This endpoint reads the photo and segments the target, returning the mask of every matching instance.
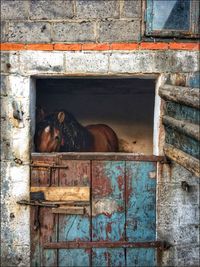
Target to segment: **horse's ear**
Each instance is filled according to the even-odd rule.
[[[57,117],[59,122],[59,123],[63,123],[65,119],[65,112],[59,112]]]
[[[50,131],[50,126],[47,126],[44,131],[47,133]]]

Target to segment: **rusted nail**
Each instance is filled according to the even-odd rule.
[[[163,160],[160,161],[161,164],[171,164],[171,163],[170,159],[165,156],[164,156]]]
[[[23,163],[23,161],[21,159],[15,158],[14,161],[16,164],[22,165]]]
[[[6,63],[6,66],[8,69],[11,68],[11,64],[10,63]]]
[[[190,186],[186,181],[182,181],[181,184],[182,189],[187,192],[189,192]]]

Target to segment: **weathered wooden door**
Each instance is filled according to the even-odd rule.
[[[154,266],[156,262],[156,248],[160,247],[160,242],[156,240],[156,176],[157,162],[162,157],[126,156],[107,156],[99,155],[94,158],[93,154],[78,155],[72,154],[42,155],[36,154],[32,156],[33,161],[31,173],[31,187],[32,195],[37,198],[37,192],[44,192],[45,200],[39,202],[41,206],[38,213],[37,206],[32,206],[31,213],[32,266],[147,266]],[[50,204],[54,207],[45,206]],[[39,226],[37,226],[39,217]]]

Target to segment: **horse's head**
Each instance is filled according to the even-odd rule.
[[[62,112],[57,112],[49,115],[47,116],[37,124],[35,137],[35,141],[36,151],[39,152],[58,152],[63,144],[62,131],[62,126],[64,122],[65,118],[65,112],[61,111]]]

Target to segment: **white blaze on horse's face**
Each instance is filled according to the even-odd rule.
[[[47,133],[50,132],[50,126],[47,126],[45,129],[46,134]]]
[[[39,152],[57,152],[60,150],[61,140],[60,131],[56,128],[52,128],[51,130],[50,126],[48,126],[38,135],[37,142],[37,148]]]

